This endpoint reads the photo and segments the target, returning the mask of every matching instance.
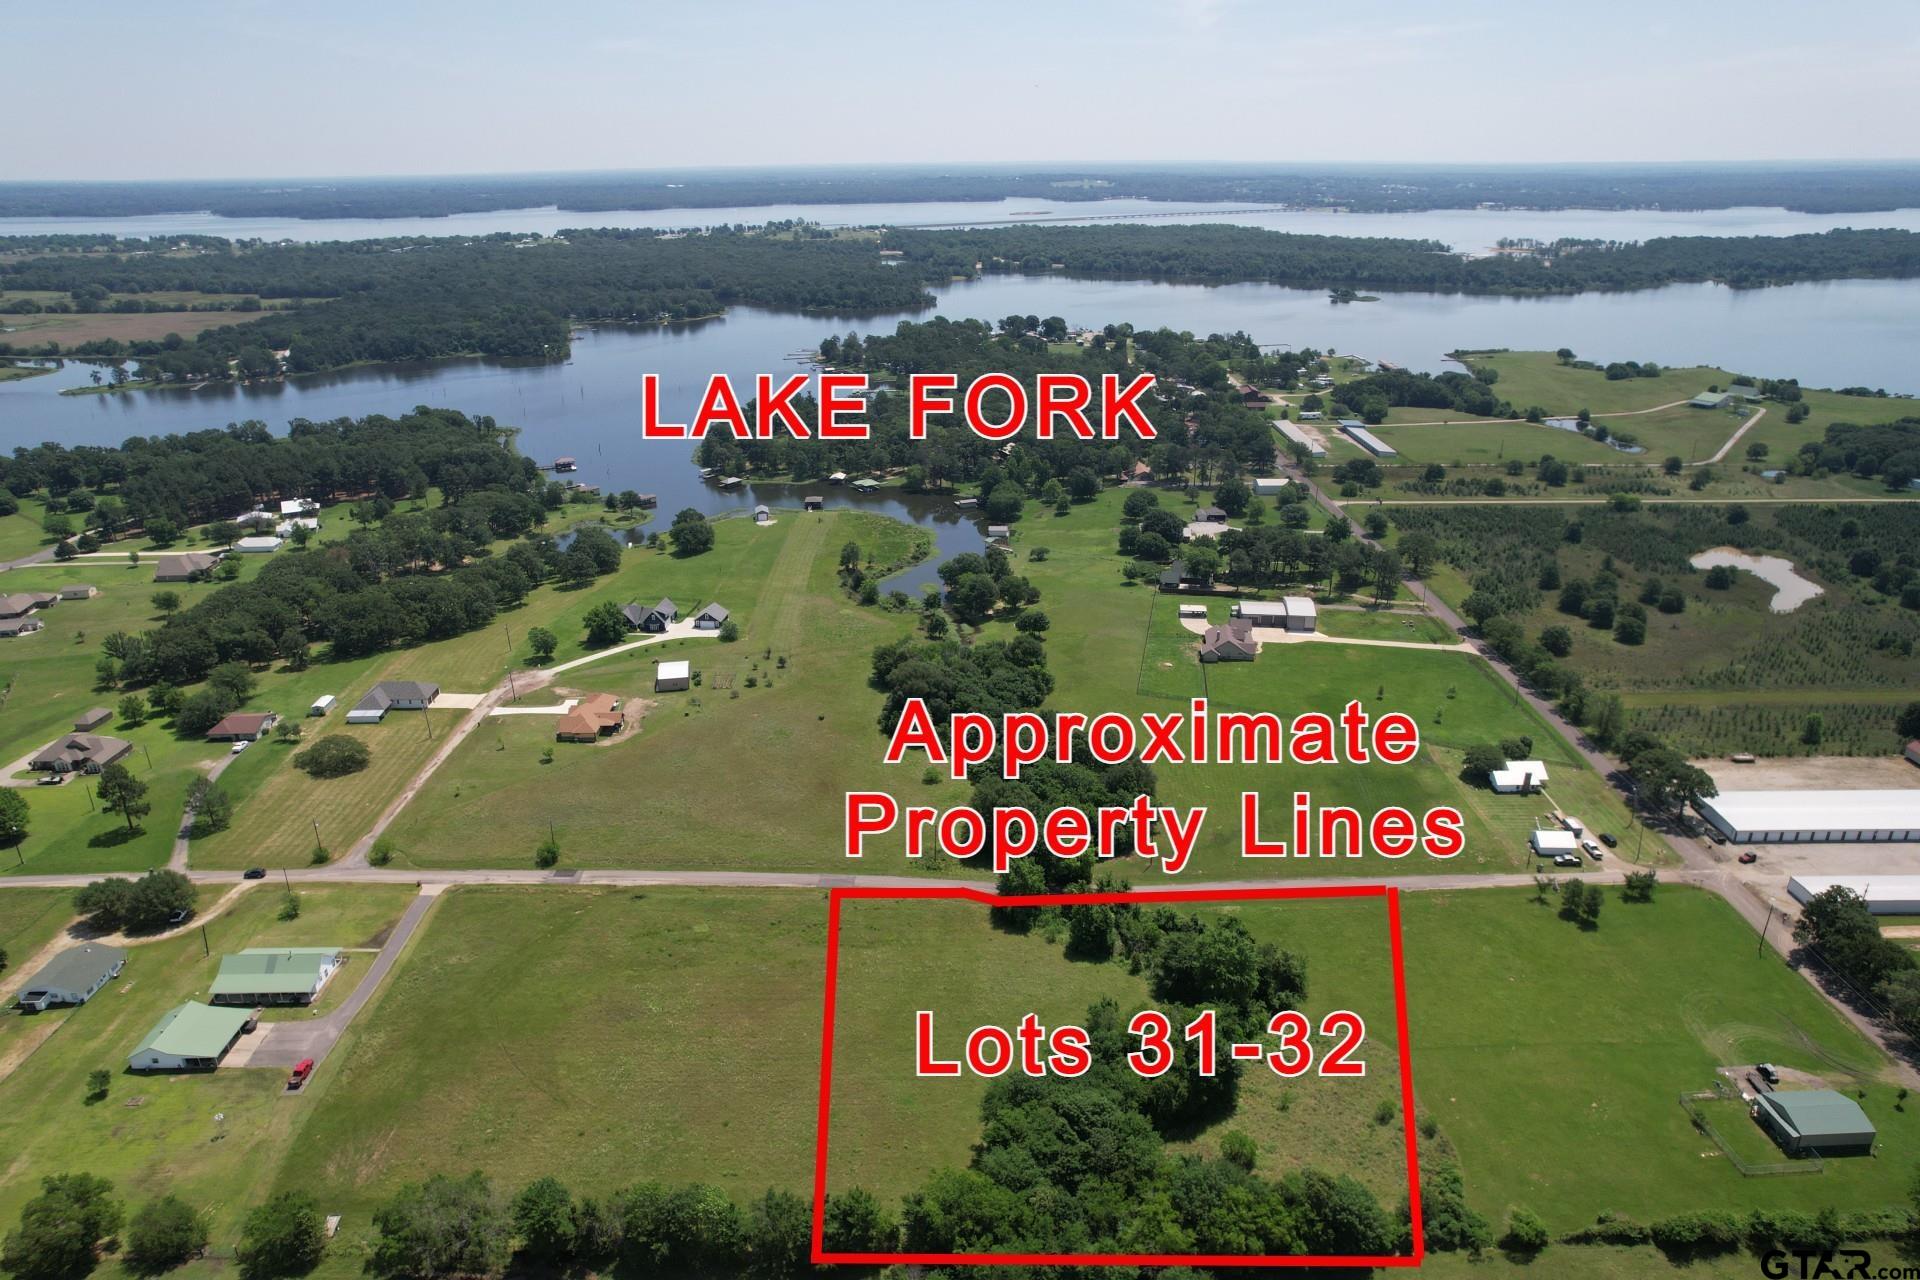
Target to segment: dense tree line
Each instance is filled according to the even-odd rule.
[[[1080,203],[1115,198],[1333,206],[1359,211],[1470,209],[1489,203],[1528,208],[1701,209],[1772,205],[1808,212],[1850,212],[1920,207],[1920,173],[1910,164],[1737,165],[1407,166],[1224,165],[1201,170],[1185,166],[979,166],[960,171],[900,165],[882,169],[796,168],[726,173],[709,170],[338,180],[314,184],[238,181],[0,183],[0,217],[107,217],[207,210],[227,217],[364,218],[438,216],[554,205],[564,210],[594,211],[794,204],[992,201],[1025,196]]]
[[[306,498],[323,503],[355,498],[397,500],[439,488],[454,501],[489,487],[532,492],[539,475],[536,465],[503,447],[501,431],[489,417],[469,418],[455,410],[419,409],[396,419],[380,415],[323,422],[294,419],[286,435],[278,438],[259,420],[181,435],[130,438],[119,446],[41,444],[0,459],[0,486],[17,498],[41,490],[67,510],[67,499],[81,497],[89,510],[109,489],[131,528],[160,518],[181,527],[235,517],[271,499]]]
[[[1845,472],[1868,479],[1881,478],[1890,489],[1905,491],[1920,474],[1920,418],[1907,417],[1888,423],[1867,426],[1837,422],[1827,426],[1823,441],[1803,443],[1798,454],[1807,467],[1831,472]]]
[[[1092,227],[1030,226],[978,230],[889,232],[885,241],[934,278],[950,273],[969,274],[977,261],[989,271],[1043,273],[1057,267],[1075,275],[1222,282],[1259,281],[1305,288],[1347,288],[1518,295],[1640,289],[1680,282],[1717,281],[1744,288],[1820,279],[1868,277],[1907,278],[1920,275],[1920,235],[1902,230],[1845,230],[1789,236],[1667,237],[1616,246],[1562,241],[1536,254],[1462,258],[1435,241],[1292,234],[1223,225],[1159,226],[1112,224]]]
[[[1097,421],[1102,405],[1100,377],[1111,372],[1125,381],[1143,371],[1155,374],[1157,386],[1140,404],[1159,434],[1155,440],[1084,441],[1068,436],[1043,441],[1032,434],[1037,408],[1030,403],[1022,435],[1012,451],[971,431],[956,416],[932,421],[926,440],[910,440],[907,397],[884,392],[868,399],[869,440],[857,442],[806,440],[735,441],[729,433],[710,434],[697,449],[698,462],[725,475],[788,475],[803,481],[842,472],[899,471],[910,489],[935,490],[976,482],[984,500],[1003,482],[1052,506],[1048,482],[1057,482],[1071,499],[1083,500],[1093,493],[1074,489],[1077,473],[1092,476],[1094,485],[1144,459],[1162,476],[1193,471],[1207,481],[1216,475],[1261,474],[1271,467],[1275,437],[1266,415],[1244,406],[1229,384],[1225,363],[1263,385],[1289,388],[1318,356],[1310,351],[1264,355],[1246,333],[1201,336],[1169,330],[1137,331],[1129,324],[1112,325],[1066,353],[1054,349],[1045,333],[1066,331],[1058,317],[1008,316],[995,324],[938,317],[926,322],[901,322],[890,335],[829,335],[820,348],[829,365],[866,371],[877,384],[898,383],[918,372],[954,373],[958,400],[982,374],[1009,373],[1030,389],[1038,373],[1074,373],[1087,377],[1095,390],[1088,416]],[[990,393],[987,406],[996,415],[1006,411],[1005,397]],[[796,400],[811,418],[814,403],[802,396]]]
[[[471,239],[421,238],[306,244],[231,245],[184,254],[161,252],[172,240],[139,243],[112,254],[39,254],[34,238],[0,238],[10,257],[0,264],[0,289],[137,295],[164,291],[241,294],[298,303],[240,325],[212,329],[195,338],[131,343],[100,341],[74,345],[66,354],[140,358],[146,375],[188,380],[229,377],[228,360],[240,361],[242,373],[271,373],[279,366],[269,353],[288,349],[286,367],[297,374],[365,361],[415,361],[466,354],[547,359],[566,353],[570,324],[581,321],[655,322],[715,315],[736,304],[847,311],[902,310],[930,302],[919,272],[885,267],[870,241],[790,238],[727,231],[680,237],[649,231],[578,231],[536,240],[506,234]],[[32,344],[12,347],[16,354],[51,353]]]

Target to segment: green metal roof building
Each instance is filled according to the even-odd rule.
[[[1778,1091],[1761,1094],[1756,1098],[1756,1114],[1786,1152],[1794,1154],[1863,1154],[1871,1151],[1877,1133],[1871,1121],[1853,1099],[1835,1091],[1823,1089]]]
[[[250,1016],[245,1010],[221,1009],[188,1000],[164,1015],[128,1057],[129,1069],[137,1071],[209,1070],[215,1068],[240,1035]]]
[[[211,987],[211,1001],[216,1004],[310,1004],[344,960],[339,947],[304,947],[300,948],[251,948],[223,957],[218,974]]]

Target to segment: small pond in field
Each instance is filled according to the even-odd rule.
[[[1824,592],[1824,588],[1798,574],[1792,562],[1779,557],[1754,555],[1723,546],[1690,557],[1690,562],[1695,568],[1706,569],[1723,566],[1751,572],[1777,589],[1769,607],[1772,612],[1781,613],[1789,612]]]

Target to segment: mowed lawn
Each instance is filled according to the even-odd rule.
[[[125,1071],[126,1057],[162,1014],[187,998],[204,1000],[222,954],[255,945],[363,945],[391,926],[415,892],[412,886],[355,886],[303,889],[301,916],[292,922],[277,919],[283,894],[265,886],[249,890],[233,907],[208,921],[204,930],[213,954],[204,955],[200,931],[132,947],[124,972],[83,1007],[29,1017],[5,1014],[43,1038],[36,1049],[0,1085],[0,1222],[11,1224],[46,1174],[83,1171],[110,1178],[130,1206],[172,1191],[209,1214],[215,1251],[230,1252],[245,1211],[260,1198],[266,1173],[279,1163],[306,1108],[284,1098],[284,1074],[278,1069],[225,1069],[210,1073],[138,1076]],[[113,1073],[109,1097],[101,1103],[86,1102],[86,1075],[98,1067]]]
[[[260,1195],[274,1185],[306,1189],[364,1233],[368,1211],[401,1182],[439,1171],[485,1170],[507,1189],[552,1172],[582,1191],[602,1193],[641,1179],[716,1183],[744,1201],[772,1186],[802,1190],[810,1177],[826,920],[823,894],[740,890],[579,890],[544,888],[461,888],[441,898],[379,1002],[361,1017],[349,1053],[330,1062],[296,1145],[273,1179],[261,1172]]]
[[[826,907],[823,894],[772,890],[487,888],[457,889],[440,901],[391,984],[330,1065],[273,1184],[309,1188],[358,1235],[368,1210],[403,1180],[479,1167],[508,1189],[549,1171],[592,1194],[641,1178],[712,1181],[743,1201],[772,1185],[803,1193],[810,1186]],[[1520,890],[1409,892],[1402,896],[1417,1112],[1439,1126],[1421,1159],[1455,1158],[1475,1207],[1495,1220],[1526,1204],[1559,1233],[1610,1210],[1644,1219],[1692,1209],[1864,1207],[1903,1204],[1920,1122],[1895,1108],[1884,1060],[1769,950],[1756,956],[1752,931],[1717,897],[1664,885],[1650,906],[1625,905],[1611,889],[1597,931],[1581,931]],[[835,1187],[857,1182],[890,1199],[940,1165],[965,1164],[976,1136],[980,1082],[916,1080],[911,1070],[911,1014],[931,1007],[942,1029],[1038,1012],[1046,1020],[1075,1017],[1101,995],[1144,1002],[1144,984],[1121,966],[1067,961],[1057,939],[997,932],[965,904],[862,901],[845,906],[830,1175]],[[1366,1078],[1286,1083],[1250,1071],[1237,1114],[1191,1141],[1209,1151],[1229,1127],[1250,1133],[1269,1172],[1307,1164],[1350,1171],[1386,1194],[1403,1173],[1399,1114],[1380,1124],[1378,1104],[1399,1097],[1382,902],[1244,904],[1237,911],[1255,933],[1308,956],[1309,1012],[1349,1006],[1367,1018]],[[1825,1074],[1842,1088],[1862,1087],[1885,1144],[1880,1157],[1833,1161],[1822,1175],[1747,1180],[1690,1127],[1676,1096],[1710,1084],[1715,1066],[1763,1060]]]
[[[909,630],[911,618],[852,602],[836,579],[838,553],[848,540],[889,559],[906,540],[875,538],[880,527],[845,515],[784,512],[770,528],[738,520],[718,521],[716,549],[689,559],[632,551],[619,584],[596,586],[581,602],[674,599],[686,613],[707,599],[726,604],[742,631],[737,643],[703,638],[663,642],[582,666],[558,676],[559,688],[606,692],[651,702],[638,734],[608,746],[554,743],[551,718],[498,716],[474,731],[390,828],[397,866],[523,866],[551,827],[560,844],[562,865],[696,868],[847,869],[840,847],[842,796],[848,789],[887,788],[898,794],[962,796],[959,786],[921,787],[918,769],[885,766],[876,720],[882,699],[868,684],[871,650]],[[688,691],[653,692],[656,662],[690,660],[700,682]],[[896,844],[884,852],[877,848],[856,870],[898,874],[907,866]],[[552,689],[527,697],[529,705],[558,701]],[[578,629],[560,634],[577,647]]]
[[[0,851],[0,875],[139,870],[166,862],[188,787],[198,769],[218,759],[226,747],[177,737],[159,720],[130,725],[116,713],[123,690],[98,687],[95,668],[102,638],[115,631],[135,633],[157,625],[160,615],[150,601],[156,590],[175,590],[188,607],[216,588],[210,584],[153,584],[151,560],[130,566],[122,559],[37,565],[8,572],[7,591],[57,591],[66,585],[89,584],[102,593],[91,599],[62,601],[35,615],[45,623],[41,631],[0,641],[0,674],[8,688],[0,712],[0,762],[22,766],[16,777],[26,777],[25,760],[61,735],[72,732],[75,719],[90,708],[105,707],[117,714],[92,732],[123,738],[134,744],[134,752],[122,761],[148,788],[150,811],[130,833],[123,818],[100,809],[91,778],[71,778],[60,786],[22,789],[30,810],[30,832],[16,859],[14,850]]]
[[[1044,561],[1021,560],[1018,567],[1042,590],[1041,606],[1052,622],[1046,641],[1056,689],[1047,706],[1088,712],[1165,713],[1204,695],[1214,710],[1272,711],[1286,718],[1307,710],[1336,713],[1350,700],[1360,700],[1371,715],[1397,709],[1415,718],[1423,735],[1422,755],[1409,765],[1156,765],[1159,800],[1165,804],[1209,809],[1196,854],[1182,879],[1345,874],[1370,876],[1525,869],[1531,860],[1524,838],[1546,806],[1539,797],[1498,797],[1459,780],[1460,753],[1467,746],[1525,734],[1553,773],[1554,792],[1596,829],[1626,829],[1625,809],[1564,741],[1472,653],[1310,643],[1268,645],[1253,663],[1199,664],[1196,637],[1179,623],[1176,600],[1148,587],[1126,585],[1114,543],[1124,492],[1112,491],[1062,517],[1036,515],[1022,522],[1019,546],[1049,548]],[[1456,804],[1467,818],[1467,850],[1446,863],[1417,854],[1393,863],[1376,857],[1298,860],[1246,859],[1240,855],[1240,793],[1260,793],[1264,836],[1287,818],[1295,789],[1311,791],[1316,805],[1350,804],[1364,815],[1396,803],[1419,815],[1436,804]],[[1135,883],[1145,885],[1163,877],[1144,860],[1122,868]],[[1213,621],[1225,620],[1228,601],[1207,602]],[[1003,624],[992,624],[985,634],[996,639],[1012,634]],[[1393,615],[1354,615],[1375,626]],[[1162,506],[1178,507],[1179,496],[1162,493]]]
[[[1898,1110],[1886,1060],[1784,963],[1723,900],[1701,891],[1663,885],[1650,905],[1625,904],[1610,890],[1597,930],[1582,932],[1524,891],[1413,893],[1403,897],[1413,1057],[1418,1098],[1459,1152],[1471,1201],[1490,1216],[1525,1204],[1558,1232],[1578,1227],[1604,1209],[1645,1220],[1685,1209],[1816,1209],[1827,1204],[1865,1209],[1903,1205],[1920,1144],[1920,1113]],[[1863,1104],[1885,1144],[1877,1158],[1835,1159],[1821,1175],[1745,1178],[1693,1129],[1677,1097],[1712,1085],[1715,1067],[1769,1061],[1823,1075],[1838,1089],[1867,1091]]]
[[[0,952],[7,954],[6,966],[0,969],[0,982],[22,973],[22,968],[40,948],[53,939],[73,917],[70,891],[63,889],[18,889],[0,893]]]

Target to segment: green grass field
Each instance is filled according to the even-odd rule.
[[[441,1169],[481,1167],[506,1189],[553,1170],[590,1195],[640,1177],[713,1181],[743,1200],[772,1185],[802,1191],[809,1185],[826,905],[818,893],[740,890],[458,889],[438,904],[403,967],[319,1082],[272,1183],[308,1187],[359,1236],[370,1208],[399,1182]],[[1439,1123],[1422,1159],[1454,1153],[1475,1207],[1495,1220],[1523,1204],[1565,1232],[1608,1210],[1646,1219],[1688,1209],[1901,1205],[1920,1123],[1895,1107],[1884,1060],[1772,953],[1754,954],[1751,929],[1714,896],[1665,885],[1650,906],[1628,906],[1611,890],[1598,930],[1582,932],[1523,891],[1417,892],[1403,896],[1413,1062],[1420,1114]],[[909,1067],[913,1010],[953,1011],[957,1025],[1033,1012],[1067,1018],[1101,995],[1138,998],[1143,987],[1120,966],[1069,962],[1048,937],[1001,934],[959,904],[875,901],[846,905],[836,1057],[833,1179],[897,1191],[940,1164],[964,1163],[976,1132],[979,1083],[915,1080]],[[1307,953],[1310,1011],[1352,1006],[1369,1020],[1364,1080],[1285,1085],[1251,1072],[1237,1114],[1191,1141],[1207,1150],[1226,1127],[1249,1132],[1270,1172],[1306,1163],[1347,1169],[1384,1191],[1399,1173],[1399,1128],[1375,1123],[1374,1107],[1397,1092],[1382,904],[1363,902],[1248,904],[1236,909],[1254,933]],[[1710,1154],[1676,1102],[1679,1093],[1705,1087],[1717,1066],[1765,1059],[1824,1074],[1841,1088],[1861,1088],[1885,1142],[1881,1157],[1833,1161],[1817,1176],[1749,1180]],[[1604,1274],[1634,1251],[1568,1250]]]
[[[200,931],[132,948],[124,973],[83,1007],[29,1017],[8,1013],[6,1019],[41,1037],[37,1049],[0,1082],[0,1149],[10,1154],[0,1172],[0,1221],[11,1225],[43,1174],[82,1170],[113,1179],[118,1194],[135,1204],[171,1191],[209,1212],[216,1252],[230,1251],[242,1214],[259,1198],[267,1171],[279,1165],[308,1107],[284,1099],[284,1077],[277,1069],[231,1069],[199,1074],[139,1077],[125,1071],[126,1055],[160,1015],[184,999],[203,998],[222,953],[254,945],[363,944],[392,924],[414,892],[411,886],[305,888],[298,920],[278,921],[281,893],[256,888],[205,926],[212,956],[203,955]],[[90,1105],[85,1099],[87,1073],[97,1067],[114,1073],[108,1099]],[[24,890],[0,890],[0,909]]]
[[[652,702],[638,734],[605,748],[553,742],[551,721],[538,717],[496,717],[464,742],[391,828],[398,865],[445,866],[522,865],[553,823],[567,866],[760,867],[790,869],[839,868],[840,797],[848,789],[919,787],[916,776],[880,763],[879,695],[866,684],[870,650],[908,630],[907,617],[853,604],[835,579],[839,549],[851,539],[883,562],[905,553],[909,539],[866,518],[833,513],[785,516],[769,528],[722,520],[715,551],[690,559],[632,552],[619,584],[597,587],[578,609],[598,599],[720,600],[743,629],[735,644],[708,639],[673,640],[587,665],[561,676],[562,688],[611,692]],[[692,690],[655,694],[651,682],[657,660],[691,659],[702,681]],[[541,704],[557,700],[550,689],[529,700]],[[547,746],[556,748],[551,765],[539,759]]]
[[[0,951],[7,955],[6,968],[0,968],[0,980],[20,973],[23,966],[45,945],[54,939],[73,917],[70,891],[62,889],[20,889],[0,894]]]

